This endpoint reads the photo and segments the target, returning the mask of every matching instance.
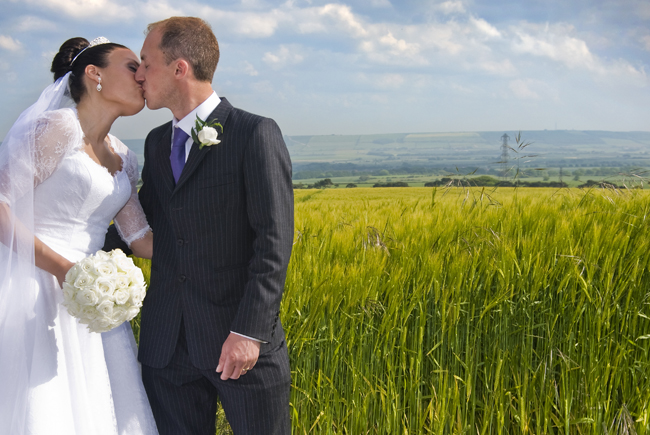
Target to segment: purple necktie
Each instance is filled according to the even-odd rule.
[[[175,181],[178,182],[184,166],[186,153],[185,144],[189,136],[180,128],[175,128],[173,142],[170,157],[171,165]]]

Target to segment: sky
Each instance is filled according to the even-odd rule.
[[[220,44],[221,56],[212,87],[235,106],[276,120],[285,135],[301,135],[487,131],[572,130],[650,131],[650,0],[344,0],[336,2],[313,0],[231,0],[215,1],[187,0],[0,0],[0,139],[23,110],[36,100],[43,88],[51,82],[50,63],[59,46],[70,37],[82,36],[90,40],[100,35],[128,46],[138,55],[148,23],[176,15],[198,16],[210,23]],[[145,108],[139,115],[118,120],[111,131],[122,139],[142,139],[151,128],[172,119],[168,109],[151,111]]]

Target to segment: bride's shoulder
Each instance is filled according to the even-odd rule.
[[[69,138],[73,135],[78,135],[80,129],[77,117],[75,111],[69,108],[64,108],[45,112],[36,119],[35,125],[36,135],[40,136],[46,133],[49,135],[62,135]]]
[[[82,138],[82,135],[76,113],[73,109],[65,108],[45,112],[35,120],[34,130],[37,148],[56,146],[57,151],[61,152],[78,145]]]
[[[44,112],[37,118],[36,123],[40,125],[49,125],[61,127],[76,127],[78,121],[76,113],[74,109],[68,108],[63,108]]]

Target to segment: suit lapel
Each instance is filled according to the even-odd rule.
[[[171,127],[173,123],[169,122],[165,129],[163,134],[159,141],[158,140],[154,150],[155,160],[160,181],[162,179],[162,184],[167,188],[169,192],[173,192],[175,182],[173,176],[170,159],[171,147]]]
[[[194,141],[187,160],[177,184],[176,183],[175,191],[179,189],[199,166],[201,162],[213,147],[209,146],[205,146],[201,149],[199,149],[199,144]],[[228,139],[228,127],[227,125],[228,117],[233,107],[227,100],[226,98],[221,98],[221,101],[208,118],[209,123],[216,120],[223,125],[223,133],[219,132],[220,133],[218,137],[222,142],[213,146],[223,146],[223,143]],[[171,174],[171,164],[168,159],[169,173]]]

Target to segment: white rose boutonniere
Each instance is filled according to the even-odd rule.
[[[215,120],[209,123],[207,121],[203,121],[197,116],[195,126],[191,132],[193,141],[199,144],[199,149],[201,149],[205,146],[210,146],[218,144],[221,142],[218,137],[217,127],[218,127],[223,135],[223,126]]]

